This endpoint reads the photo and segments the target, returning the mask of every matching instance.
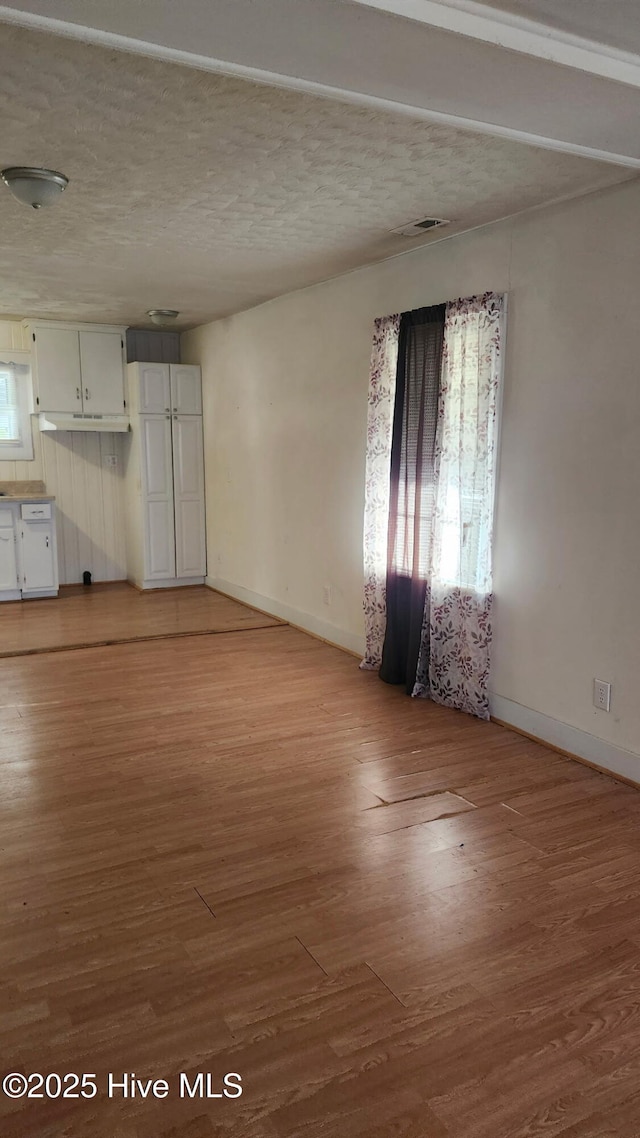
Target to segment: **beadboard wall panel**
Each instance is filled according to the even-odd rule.
[[[43,479],[48,493],[56,496],[59,574],[61,584],[81,583],[83,570],[90,570],[95,581],[126,579],[126,563],[123,506],[123,476],[126,435],[106,433],[58,432],[43,434],[33,425],[34,457],[32,461],[0,462],[0,480],[13,481]],[[0,321],[0,350],[30,348],[24,340],[20,322]],[[116,455],[116,466],[107,465],[108,455]]]
[[[126,563],[122,503],[123,436],[117,434],[56,432],[42,435],[43,475],[47,491],[56,497],[57,510],[60,581],[67,584],[81,581],[84,570],[89,570],[96,581],[125,579]],[[106,466],[107,455],[116,455],[117,467]]]
[[[0,320],[0,350],[5,350],[9,348],[13,348],[17,350],[29,350],[29,344],[26,331],[22,326],[21,322],[5,320]]]
[[[180,333],[175,331],[158,331],[130,328],[126,334],[127,363],[139,361],[157,363],[180,363]]]

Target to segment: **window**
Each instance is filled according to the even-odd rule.
[[[34,455],[30,415],[32,403],[30,366],[28,352],[10,351],[0,355],[0,461],[32,460]]]

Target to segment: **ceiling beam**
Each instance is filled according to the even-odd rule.
[[[389,13],[560,65],[640,88],[640,56],[566,32],[560,29],[470,0],[349,0],[349,2]]]
[[[83,0],[23,0],[0,8],[0,21],[11,23],[205,70],[376,108],[640,170],[640,143],[635,126],[640,116],[640,86],[620,82],[527,53],[518,53],[500,43],[460,33],[471,13],[461,8],[473,0],[456,0],[458,31],[426,22],[453,6],[430,0],[263,0],[258,5],[249,0],[183,0],[179,6],[168,0],[155,0],[153,10],[124,0],[89,7]],[[406,11],[381,11],[383,5],[405,6]],[[423,19],[405,18],[411,10],[422,14]]]

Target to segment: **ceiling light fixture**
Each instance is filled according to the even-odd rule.
[[[16,199],[22,203],[30,206],[35,209],[55,203],[68,184],[68,179],[61,173],[43,168],[21,167],[10,167],[1,171],[0,175]]]
[[[170,325],[176,320],[179,315],[179,311],[175,310],[161,309],[148,310],[147,316],[148,315],[154,324],[163,326]]]

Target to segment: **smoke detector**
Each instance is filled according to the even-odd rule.
[[[409,237],[422,236],[426,231],[451,224],[450,220],[430,218],[423,219],[408,223],[390,231],[396,235]]]

